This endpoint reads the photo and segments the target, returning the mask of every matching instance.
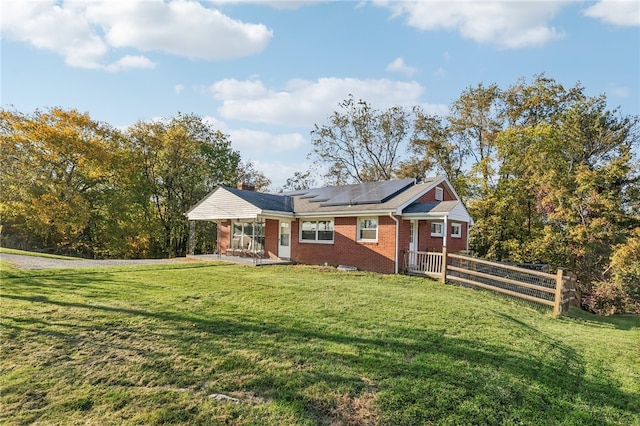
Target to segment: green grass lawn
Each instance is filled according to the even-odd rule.
[[[82,270],[19,271],[3,267],[1,287],[0,424],[191,424],[314,425],[382,424],[403,425],[435,424],[468,425],[640,425],[640,319],[636,317],[599,318],[575,310],[572,317],[553,319],[549,313],[487,292],[467,289],[414,277],[380,275],[301,266],[249,267],[211,263]]]

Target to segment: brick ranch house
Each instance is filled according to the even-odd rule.
[[[221,186],[216,188],[185,214],[190,221],[215,221],[218,226],[218,249],[221,254],[287,260],[307,264],[349,265],[362,270],[384,273],[397,273],[403,270],[404,253],[422,251],[442,251],[444,246],[450,253],[468,250],[468,232],[473,221],[448,179],[439,176],[420,180],[408,179],[309,189],[278,194],[260,193],[245,185],[234,188]]]

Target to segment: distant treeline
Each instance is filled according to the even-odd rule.
[[[217,185],[223,184],[235,186],[238,180],[246,179],[247,170],[259,179],[258,185],[270,184],[262,175],[254,170],[251,163],[242,163],[239,152],[232,150],[229,138],[194,115],[179,115],[171,119],[137,123],[123,131],[91,119],[87,113],[55,108],[28,114],[0,109],[1,159],[2,163],[0,207],[2,246],[80,255],[87,257],[171,257],[184,255],[187,249],[188,224],[183,213]],[[197,228],[196,242],[199,251],[212,251],[215,244],[214,224],[201,223]]]

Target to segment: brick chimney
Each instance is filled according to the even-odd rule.
[[[255,187],[256,186],[245,183],[238,183],[236,188],[240,190],[255,191]]]

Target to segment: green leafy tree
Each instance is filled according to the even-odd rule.
[[[238,177],[239,153],[232,150],[227,136],[214,129],[199,117],[194,115],[179,115],[173,119],[151,122],[139,122],[128,129],[127,135],[131,145],[130,150],[138,167],[133,176],[141,176],[135,186],[139,202],[146,207],[145,215],[151,223],[150,229],[154,232],[148,237],[157,255],[177,256],[186,254],[188,238],[188,225],[184,213],[216,186],[221,184],[235,185]]]
[[[451,105],[451,112],[448,118],[450,134],[455,144],[461,147],[460,152],[471,158],[471,166],[468,175],[471,186],[476,188],[471,197],[479,198],[485,195],[493,183],[496,174],[495,167],[495,141],[498,134],[503,128],[503,122],[501,114],[501,91],[496,84],[485,87],[482,83],[477,86],[466,89],[456,101]]]
[[[555,157],[552,146],[555,125],[572,100],[583,96],[581,85],[569,90],[541,74],[530,85],[522,79],[502,92],[500,112],[505,127],[496,134],[494,141],[495,153],[495,164],[499,165],[494,178],[496,182],[485,196],[473,200],[470,207],[476,220],[476,225],[472,234],[472,247],[479,254],[493,259],[529,262],[548,262],[558,265],[569,254],[557,244],[557,239],[552,237],[554,225],[547,221],[546,213],[537,207],[541,193],[538,180],[533,176],[542,169],[548,170]]]
[[[399,164],[401,155],[408,142],[411,129],[411,115],[402,108],[397,106],[384,111],[379,111],[363,100],[356,101],[351,96],[339,104],[341,111],[335,111],[329,118],[329,124],[321,126],[316,125],[311,134],[313,147],[310,156],[319,165],[328,165],[328,171],[324,177],[329,184],[341,184],[392,179]]]
[[[627,239],[629,227],[638,226],[638,215],[628,212],[621,201],[630,186],[636,186],[639,178],[633,174],[632,146],[638,143],[637,127],[638,119],[630,117],[619,117],[616,111],[607,111],[605,97],[587,98],[577,103],[564,113],[561,121],[557,126],[546,156],[550,159],[545,168],[540,168],[532,175],[539,183],[539,196],[541,207],[546,212],[549,220],[562,234],[572,252],[571,265],[580,275],[584,284],[604,279],[602,275],[607,268],[613,246]]]
[[[631,232],[629,238],[623,243],[615,246],[610,261],[610,265],[606,272],[607,279],[595,282],[591,291],[583,298],[583,302],[589,310],[602,315],[609,315],[628,312],[640,314],[640,226]]]
[[[414,111],[416,114],[413,133],[410,143],[410,152],[412,156],[401,164],[401,170],[404,177],[424,176],[429,172],[434,170],[445,175],[455,187],[459,195],[465,200],[470,197],[469,182],[468,176],[465,171],[466,161],[469,155],[467,146],[455,142],[453,138],[453,132],[447,120],[438,116],[425,114],[417,107]]]
[[[1,177],[2,200],[0,204],[2,219],[3,243],[11,245],[20,245],[26,248],[49,249],[61,252],[95,255],[94,244],[97,237],[93,232],[104,217],[105,198],[100,195],[114,186],[114,160],[119,148],[119,133],[108,125],[91,120],[87,113],[56,108],[43,111],[36,111],[30,115],[4,109],[0,111],[0,148],[3,170]]]

